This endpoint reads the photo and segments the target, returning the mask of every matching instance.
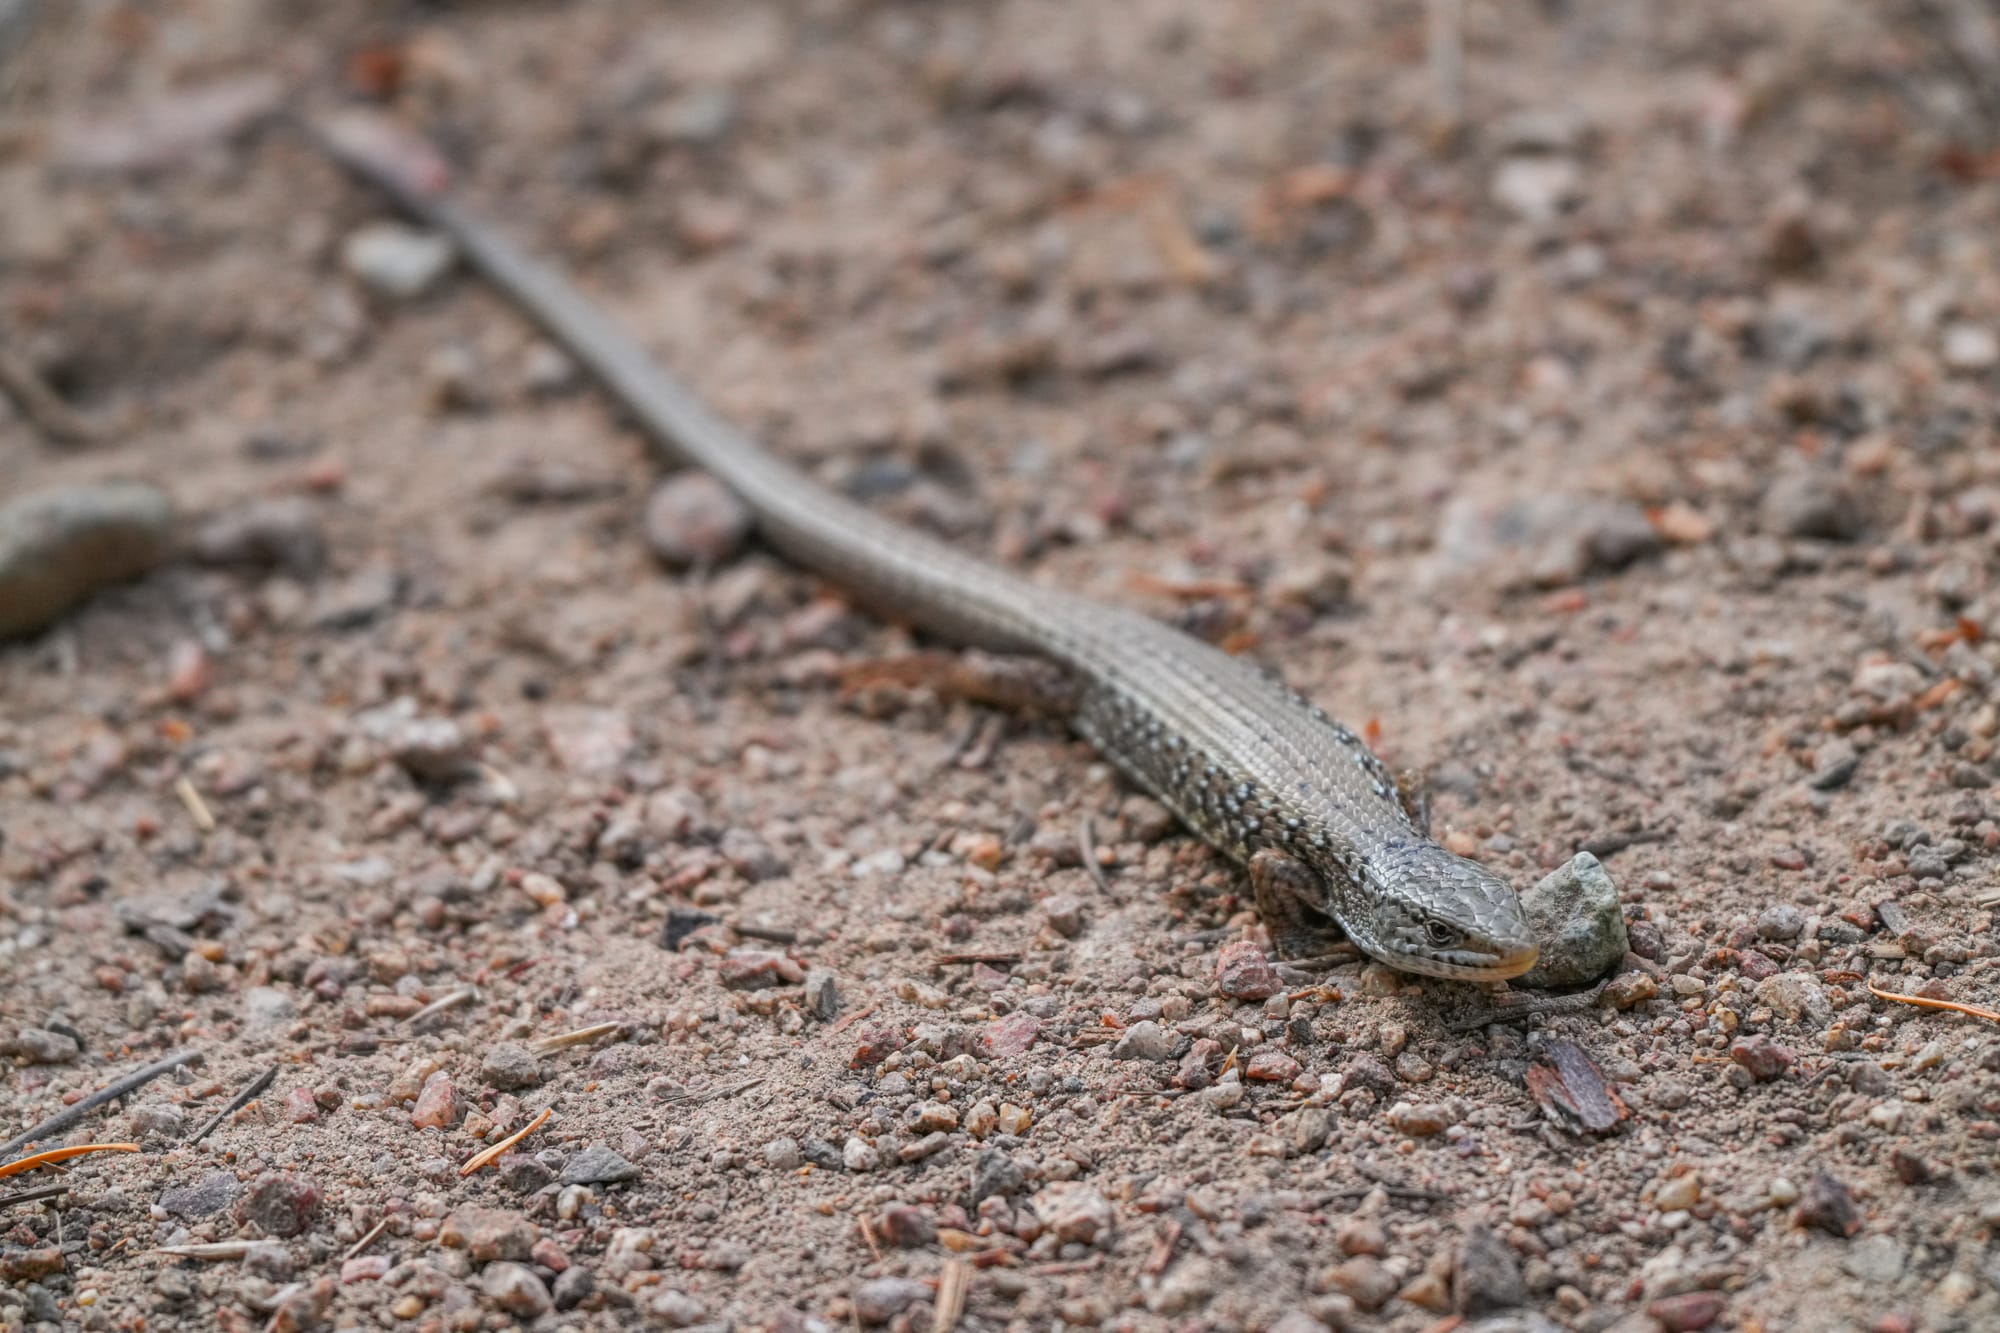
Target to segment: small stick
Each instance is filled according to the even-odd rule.
[[[104,1152],[136,1153],[141,1150],[139,1145],[126,1143],[106,1143],[78,1145],[41,1151],[0,1165],[0,1177],[10,1176],[47,1165],[51,1165],[83,1155]]]
[[[215,831],[217,823],[202,797],[187,777],[183,775],[175,780],[174,791],[188,811],[191,818],[201,832],[208,833]]]
[[[127,1075],[0,1145],[0,1155],[11,1154],[30,1143],[67,1130],[97,1108],[123,1097],[159,1077],[185,1064],[201,1064],[205,1058],[201,1053],[190,1049],[177,1052]]]
[[[68,1192],[70,1188],[68,1181],[51,1185],[0,1196],[0,1208],[10,1207],[15,1205],[40,1201],[57,1197]]]
[[[535,1040],[529,1048],[537,1053],[549,1053],[575,1045],[585,1044],[607,1035],[622,1031],[626,1025],[621,1022],[606,1022]]]
[[[1092,817],[1086,812],[1079,823],[1078,832],[1079,851],[1084,865],[1100,891],[1107,894],[1111,892],[1106,874],[1098,859],[1094,843]]]
[[[1870,994],[1880,999],[1907,1004],[1917,1007],[1959,1013],[2000,1023],[2000,1011],[1958,1002],[1890,992],[1878,989],[1871,980],[1864,983]]]
[[[797,942],[798,936],[796,930],[780,927],[770,927],[747,924],[736,924],[733,928],[737,934],[745,937],[786,944],[791,944]]]
[[[996,953],[952,953],[935,955],[933,962],[939,965],[967,965],[971,964],[1010,965],[1019,964],[1022,960],[1022,955],[1017,952],[1000,952]]]
[[[459,1176],[464,1177],[476,1172],[497,1159],[523,1140],[548,1120],[552,1112],[552,1108],[545,1107],[535,1119],[520,1130],[477,1154],[460,1167]]]
[[[155,1247],[148,1252],[174,1258],[207,1261],[224,1261],[241,1259],[249,1253],[251,1242],[238,1240]]]
[[[875,1012],[876,1006],[871,1005],[865,1008],[843,1015],[828,1027],[828,1035],[835,1034],[865,1017]]]
[[[248,1103],[271,1085],[279,1071],[279,1066],[273,1065],[261,1074],[256,1079],[205,1123],[187,1142],[189,1147],[199,1143],[219,1126],[224,1119]]]
[[[477,999],[479,993],[477,987],[468,986],[446,994],[410,1016],[407,1022],[412,1026],[419,1026],[428,1020],[453,1008],[470,1003]]]
[[[862,1214],[857,1218],[861,1234],[869,1249],[875,1262],[879,1264],[883,1261],[883,1253],[873,1231],[873,1228],[866,1215]]]
[[[970,1284],[970,1268],[958,1259],[947,1259],[939,1284],[937,1299],[932,1325],[932,1333],[952,1333],[963,1313]]]
[[[381,1219],[343,1255],[343,1263],[355,1258],[364,1250],[386,1229],[389,1220],[386,1216]]]

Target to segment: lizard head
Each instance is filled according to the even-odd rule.
[[[1518,897],[1509,882],[1485,867],[1453,854],[1434,842],[1412,841],[1396,843],[1365,859],[1361,872],[1369,881],[1371,905],[1363,920],[1353,922],[1348,932],[1364,951],[1400,970],[1426,975],[1476,981],[1496,981],[1518,976],[1533,967],[1539,950]]]

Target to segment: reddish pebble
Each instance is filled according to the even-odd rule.
[[[386,1256],[368,1255],[348,1260],[343,1263],[340,1270],[340,1280],[343,1284],[380,1279],[389,1270],[390,1262]]]
[[[1762,981],[1774,975],[1780,970],[1778,964],[1762,953],[1754,949],[1742,951],[1735,960],[1738,971],[1749,980]]]
[[[982,1052],[988,1059],[1020,1055],[1034,1044],[1039,1032],[1039,1022],[1030,1014],[1018,1012],[988,1023],[982,1032],[979,1044]]]
[[[1802,853],[1793,848],[1782,848],[1770,853],[1769,861],[1772,866],[1779,869],[1791,871],[1800,871],[1806,868],[1807,862]]]
[[[100,966],[93,970],[93,980],[100,989],[112,995],[122,994],[125,982],[125,974],[121,969],[109,966]]]
[[[175,643],[169,653],[167,693],[176,702],[186,703],[198,698],[207,688],[210,678],[208,658],[200,642],[192,639],[182,639]]]
[[[876,1229],[882,1237],[892,1245],[903,1248],[921,1248],[931,1244],[937,1239],[937,1226],[930,1216],[921,1209],[903,1203],[892,1203],[883,1210],[876,1222]]]
[[[886,1024],[876,1024],[861,1028],[858,1045],[850,1061],[850,1068],[862,1068],[877,1065],[889,1055],[902,1048],[905,1043],[905,1039],[900,1029]]]
[[[1693,1333],[1710,1327],[1722,1313],[1726,1302],[1720,1294],[1708,1291],[1693,1291],[1666,1297],[1650,1302],[1646,1312],[1672,1333]]]
[[[546,1236],[537,1239],[531,1248],[530,1255],[532,1261],[554,1272],[560,1273],[568,1269],[570,1262],[561,1247]]]
[[[1730,1059],[1747,1070],[1755,1081],[1767,1082],[1779,1077],[1792,1067],[1796,1059],[1795,1052],[1760,1035],[1736,1039],[1729,1048]]]
[[[1217,989],[1223,995],[1242,1000],[1263,1000],[1279,992],[1282,988],[1276,973],[1257,946],[1250,941],[1236,941],[1220,949],[1217,967]]]
[[[284,1110],[289,1123],[300,1124],[316,1123],[320,1118],[320,1113],[311,1089],[298,1087],[290,1090],[284,1098]]]
[[[1251,1081],[1282,1082],[1288,1083],[1300,1074],[1302,1066],[1297,1061],[1277,1049],[1261,1049],[1251,1055],[1244,1065],[1244,1076]]]
[[[460,1110],[454,1087],[448,1074],[439,1070],[427,1078],[418,1097],[412,1116],[412,1123],[417,1127],[449,1128],[458,1122]]]
[[[304,1176],[274,1171],[259,1178],[235,1205],[234,1214],[238,1222],[255,1224],[265,1235],[282,1239],[294,1237],[306,1231],[321,1207],[322,1194],[316,1183]]]
[[[719,963],[719,979],[726,988],[743,990],[766,989],[803,983],[806,974],[797,963],[783,954],[771,951],[738,948]]]

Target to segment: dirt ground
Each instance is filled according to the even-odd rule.
[[[11,1134],[174,1050],[202,1057],[41,1143],[138,1143],[1,1183],[0,1328],[1182,1328],[1964,1330],[2000,1327],[2000,1036],[1985,1019],[1878,1000],[1875,990],[1994,1003],[2000,500],[2000,97],[1978,82],[1978,5],[1467,3],[1461,133],[1427,57],[1424,6],[1395,3],[391,3],[79,0],[0,20],[0,340],[97,439],[68,445],[0,398],[0,491],[138,477],[175,500],[188,552],[0,652],[0,1133]],[[1054,725],[904,690],[838,684],[915,642],[756,548],[700,575],[662,570],[645,537],[655,466],[636,436],[490,292],[460,273],[391,297],[358,241],[388,215],[266,114],[280,105],[383,110],[442,147],[470,204],[567,269],[718,407],[829,482],[1002,562],[1244,645],[1434,785],[1439,835],[1525,884],[1587,847],[1620,884],[1634,952],[1592,1007],[1479,1024],[1488,996],[1367,966],[1271,973],[1230,945],[1262,939],[1241,877]],[[1564,1052],[1584,1052],[1620,1100],[1565,1113]],[[269,1069],[276,1078],[197,1143],[194,1133]],[[518,1148],[469,1176],[460,1164],[532,1124]],[[422,258],[422,238],[375,231],[395,259]]]

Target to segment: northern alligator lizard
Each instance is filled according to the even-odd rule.
[[[1515,891],[1502,877],[1432,841],[1383,764],[1353,732],[1259,668],[1150,618],[1038,585],[873,513],[819,485],[711,412],[570,282],[349,136],[315,131],[312,137],[347,169],[385,193],[415,219],[452,238],[468,262],[576,359],[668,455],[710,471],[743,500],[772,547],[925,629],[959,644],[1042,655],[1066,669],[1073,682],[1071,726],[1204,839],[1248,867],[1257,905],[1282,953],[1309,952],[1331,923],[1368,955],[1407,972],[1480,981],[1514,977],[1531,968],[1538,952]]]

